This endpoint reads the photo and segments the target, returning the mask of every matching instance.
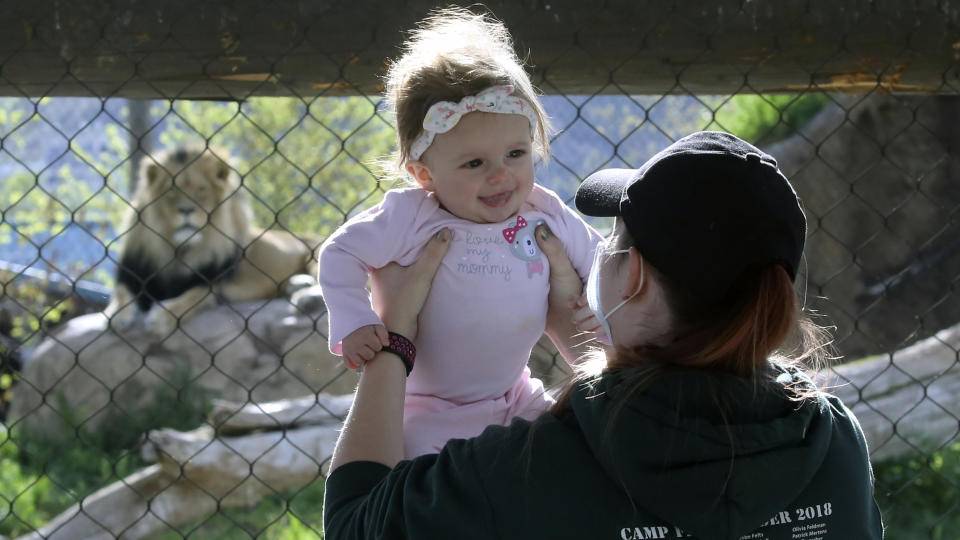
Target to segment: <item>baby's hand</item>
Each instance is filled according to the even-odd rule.
[[[342,351],[344,362],[347,368],[354,370],[358,369],[367,361],[371,360],[382,347],[389,345],[389,337],[386,328],[382,325],[368,325],[359,328],[348,335],[342,340]]]
[[[581,332],[586,332],[598,334],[597,338],[603,341],[604,336],[609,342],[609,339],[602,327],[599,320],[589,308],[585,295],[582,295],[579,299],[570,301],[570,306],[573,310],[573,325]]]

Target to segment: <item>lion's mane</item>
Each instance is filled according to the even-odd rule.
[[[155,160],[145,162],[123,226],[123,248],[117,276],[118,285],[126,286],[135,296],[139,309],[147,311],[154,302],[175,297],[198,285],[207,285],[232,277],[244,248],[252,238],[252,215],[240,185],[239,179],[231,167],[212,150],[200,148],[178,148],[162,154]]]

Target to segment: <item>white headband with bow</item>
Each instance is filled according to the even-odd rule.
[[[414,141],[411,146],[410,157],[414,160],[418,160],[432,143],[436,134],[445,133],[453,129],[464,115],[474,111],[507,114],[517,114],[525,116],[529,120],[531,136],[535,133],[538,120],[535,110],[527,101],[520,97],[511,95],[515,88],[510,85],[492,86],[474,96],[466,96],[457,103],[446,101],[441,101],[434,104],[429,108],[423,122],[423,131]]]

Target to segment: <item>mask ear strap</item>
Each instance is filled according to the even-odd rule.
[[[639,282],[637,290],[634,294],[634,296],[639,293],[642,289],[644,284],[645,272],[645,262],[643,256],[638,252],[638,256],[640,260],[640,275]]]
[[[642,289],[644,283],[644,279],[643,260],[641,254],[641,273],[638,286],[635,292],[621,301],[618,305],[605,314],[605,319],[608,319],[611,315],[622,307],[632,299],[639,294]]]

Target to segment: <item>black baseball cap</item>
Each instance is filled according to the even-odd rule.
[[[638,169],[605,169],[590,175],[580,186],[576,195],[576,206],[584,215],[602,217],[621,217],[641,254],[663,274],[710,302],[721,300],[747,268],[756,265],[779,263],[795,279],[803,250],[806,231],[806,220],[795,191],[772,157],[730,133],[705,131],[691,134],[677,141],[655,155]]]

